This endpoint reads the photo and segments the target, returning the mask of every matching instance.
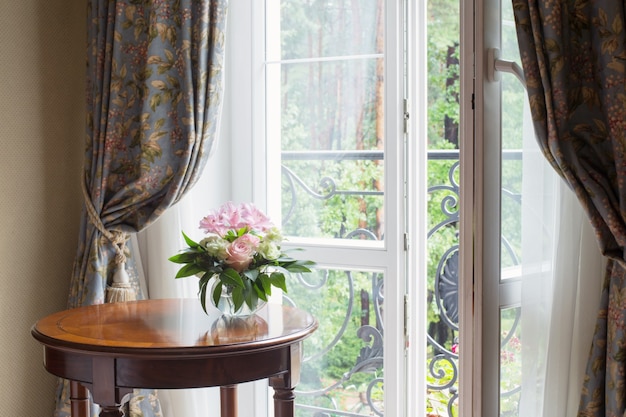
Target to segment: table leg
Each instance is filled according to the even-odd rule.
[[[274,417],[293,417],[295,414],[295,394],[294,390],[300,379],[300,371],[302,356],[302,342],[290,345],[288,361],[288,372],[274,376],[269,378],[269,384],[274,390]]]
[[[121,417],[122,413],[120,412],[119,407],[114,406],[112,407],[103,407],[101,408],[100,417]]]
[[[295,409],[295,397],[294,388],[280,388],[274,387],[275,392],[274,395],[274,417],[293,417]]]
[[[87,389],[83,385],[78,382],[74,381],[70,381],[70,390],[71,412],[71,417],[89,417],[89,394]]]
[[[221,386],[220,389],[220,417],[237,417],[238,413],[237,404],[237,385]]]

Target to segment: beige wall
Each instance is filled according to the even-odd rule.
[[[63,308],[66,303],[69,278],[76,246],[80,210],[79,175],[82,162],[83,134],[85,39],[85,2],[73,0],[0,0],[0,312],[0,416],[35,417],[52,416],[55,384],[55,379],[43,370],[41,346],[30,336],[30,327],[40,317]]]

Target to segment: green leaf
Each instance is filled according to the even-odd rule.
[[[298,261],[291,264],[285,265],[283,267],[290,272],[297,273],[306,273],[311,272],[311,268],[304,262],[310,262],[308,261]]]
[[[224,235],[224,239],[230,242],[232,242],[238,237],[236,233],[232,230],[228,230],[226,234]]]
[[[253,269],[251,270],[247,270],[243,272],[244,275],[252,281],[254,281],[256,280],[258,275],[259,275],[259,270],[257,269]]]
[[[316,266],[315,262],[307,260],[298,260],[288,257],[282,257],[276,260],[276,264],[281,266],[285,269],[291,272],[311,272],[312,268]]]
[[[266,294],[271,295],[271,282],[268,275],[266,274],[260,274],[255,282],[259,285]]]
[[[244,288],[244,283],[241,277],[238,272],[231,268],[228,268],[219,275],[221,282],[227,285],[230,285],[236,288]]]
[[[253,282],[246,280],[245,282],[244,280],[245,286],[243,295],[246,303],[252,311],[256,307],[259,298],[257,294],[257,289]]]
[[[223,286],[222,282],[218,282],[215,287],[212,295],[214,304],[215,305],[217,306],[219,303],[219,299],[221,298],[222,290],[222,286]]]
[[[254,282],[253,288],[259,299],[263,299],[262,300],[267,302],[267,295],[272,293],[270,292],[266,292],[259,280]]]
[[[285,277],[283,273],[279,272],[274,272],[269,276],[271,284],[278,288],[282,289],[285,292],[287,292],[286,283]]]
[[[188,250],[172,256],[168,259],[168,260],[175,263],[192,263],[196,261],[198,259],[200,252],[196,251],[190,251]]]
[[[199,296],[202,308],[203,308],[204,312],[208,314],[207,312],[206,305],[206,298],[207,286],[208,280],[201,279],[199,282]]]
[[[244,300],[243,287],[235,287],[232,292],[232,297],[235,311],[239,310],[243,304]]]
[[[200,279],[200,284],[203,285],[207,285],[210,279],[212,278],[213,274],[209,273],[211,272],[205,272]]]
[[[200,245],[187,236],[183,231],[182,234],[187,245],[192,248],[197,248],[202,246]]]
[[[177,272],[175,278],[180,278],[187,277],[195,275],[204,271],[202,268],[195,264],[188,264],[184,266]]]

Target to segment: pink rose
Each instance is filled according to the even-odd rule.
[[[248,245],[256,252],[260,243],[261,239],[257,236],[249,233],[247,233],[236,239]]]
[[[258,245],[258,238],[252,235],[246,234],[232,242],[226,250],[227,252],[227,260],[224,262],[238,272],[244,271],[250,264],[256,251],[255,238]]]

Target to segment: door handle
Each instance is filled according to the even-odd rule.
[[[495,82],[500,80],[500,73],[502,72],[514,74],[522,85],[526,88],[526,83],[522,68],[515,62],[502,59],[500,59],[500,50],[497,48],[487,48],[487,79],[491,82]]]

